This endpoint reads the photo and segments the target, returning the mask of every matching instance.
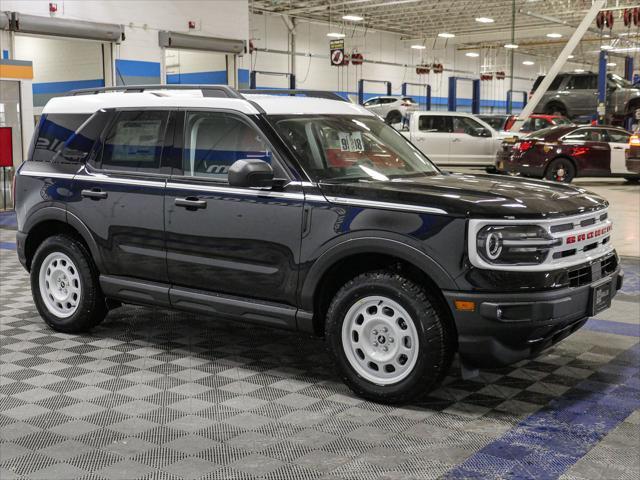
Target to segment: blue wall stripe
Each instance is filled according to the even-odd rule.
[[[250,80],[250,76],[249,71],[248,69],[238,69],[238,82],[244,84],[248,84]]]
[[[63,93],[76,89],[87,88],[104,87],[104,79],[92,79],[90,80],[78,80],[72,81],[50,82],[34,83],[32,87],[33,93],[34,95],[39,94]]]
[[[9,59],[9,51],[7,50],[2,50],[2,59]]]
[[[160,77],[161,67],[159,62],[155,62],[132,60],[116,59],[115,64],[118,73],[123,76],[152,77]]]
[[[17,220],[15,211],[12,211],[8,212],[1,212],[0,215],[0,226],[4,226],[17,227]]]
[[[226,69],[222,71],[195,72],[189,73],[167,74],[167,84],[227,84],[227,74]]]
[[[446,479],[471,478],[511,478],[554,479],[560,476],[581,458],[608,433],[640,407],[640,384],[637,378],[640,359],[640,344],[636,344],[599,369],[593,374],[560,397],[553,400],[544,408],[525,419],[500,438],[490,443],[444,475]]]
[[[11,250],[16,250],[16,245],[15,243],[7,242],[0,242],[0,249]]]

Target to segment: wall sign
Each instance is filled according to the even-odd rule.
[[[13,156],[12,133],[12,127],[0,127],[0,167],[13,167]]]
[[[344,45],[344,39],[339,39],[335,40],[330,40],[330,61],[332,66],[342,66],[344,62],[345,58]]]

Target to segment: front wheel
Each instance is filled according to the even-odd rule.
[[[49,326],[58,331],[69,333],[76,333],[91,329],[103,320],[107,312],[106,302],[99,286],[97,272],[87,250],[83,244],[74,238],[64,235],[56,235],[45,240],[36,251],[31,266],[31,286],[35,304],[41,316]]]
[[[343,380],[355,393],[370,400],[386,403],[403,403],[416,398],[434,388],[444,377],[450,366],[454,351],[443,313],[438,307],[437,301],[426,292],[424,288],[401,275],[388,272],[370,272],[358,276],[345,284],[334,297],[327,314],[326,333],[328,348],[334,357]]]
[[[402,122],[402,114],[398,111],[392,111],[387,114],[385,121],[388,125],[391,125]]]
[[[550,163],[545,172],[545,179],[563,183],[570,183],[575,178],[576,172],[575,166],[573,164],[569,159],[563,158],[557,158]]]

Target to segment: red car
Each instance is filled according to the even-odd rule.
[[[617,176],[633,179],[639,175],[627,169],[625,153],[629,146],[630,133],[622,128],[607,126],[568,126],[548,128],[535,132],[517,141],[511,150],[510,155],[498,157],[497,166],[498,171],[516,172],[522,175],[569,183],[577,176]]]

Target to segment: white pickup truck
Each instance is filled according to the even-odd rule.
[[[504,134],[498,132],[485,122],[471,114],[460,112],[423,111],[411,113],[409,117],[409,128],[401,132],[425,154],[438,165],[451,165],[493,167],[495,163],[496,156],[504,138]]]

